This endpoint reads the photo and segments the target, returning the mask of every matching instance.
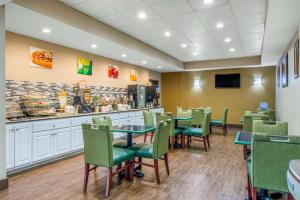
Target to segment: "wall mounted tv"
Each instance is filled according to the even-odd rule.
[[[215,77],[215,88],[240,88],[240,74],[216,74]]]

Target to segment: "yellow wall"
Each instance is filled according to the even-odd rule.
[[[6,37],[6,79],[17,80],[21,81],[25,80],[32,81],[37,81],[52,82],[72,84],[84,79],[88,84],[93,85],[116,87],[125,88],[130,84],[144,84],[148,83],[150,77],[152,79],[160,80],[160,73],[122,62],[73,49],[47,42],[35,39],[25,36],[9,32],[7,32]],[[53,57],[54,66],[52,70],[37,68],[33,67],[29,67],[29,49],[31,46],[39,48],[53,51],[54,59]],[[93,75],[91,76],[76,74],[77,62],[78,55],[87,59],[92,60],[93,64]],[[119,79],[108,78],[107,68],[109,64],[113,64],[119,66],[120,76],[119,74]],[[136,82],[129,80],[131,69],[136,69],[139,74],[139,80]]]
[[[162,104],[165,108],[165,110],[175,113],[177,106],[181,106],[185,109],[202,106],[213,106],[213,118],[220,118],[225,106],[229,108],[228,123],[233,124],[238,124],[241,117],[246,110],[255,110],[261,101],[267,101],[273,109],[275,105],[275,67],[261,67],[259,68],[247,68],[233,69],[213,70],[190,72],[185,72],[163,73],[162,76]],[[215,89],[215,74],[226,74],[229,73],[241,73],[241,87],[238,89]],[[253,86],[253,80],[255,76],[263,76],[263,86]],[[193,78],[201,78],[201,86],[197,87],[193,86]]]

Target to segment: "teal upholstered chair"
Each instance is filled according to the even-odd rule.
[[[199,127],[198,128],[202,127],[204,118],[204,109],[191,109],[192,111],[192,115],[193,119],[191,121],[191,125],[195,127]]]
[[[139,158],[137,164],[138,162],[140,169],[142,165],[152,167],[155,169],[155,173],[158,185],[160,183],[158,161],[158,160],[162,158],[162,156],[165,163],[168,176],[169,175],[168,154],[168,143],[170,133],[171,125],[171,120],[169,119],[165,121],[160,121],[157,125],[154,136],[154,140],[153,144],[141,143],[143,144],[135,144],[129,148],[135,152],[135,157]],[[142,162],[142,158],[153,159],[154,161],[154,165],[147,164]]]
[[[112,145],[112,138],[110,128],[109,126],[84,124],[82,126],[83,131],[84,149],[85,172],[84,177],[84,184],[83,188],[84,192],[86,191],[88,182],[89,172],[99,166],[103,167],[108,168],[107,182],[106,189],[106,196],[109,196],[111,186],[112,182],[112,176],[119,173],[125,169],[128,179],[132,180],[132,175],[134,159],[134,151],[118,148],[114,148]],[[118,165],[116,172],[113,172],[113,166]],[[94,166],[93,168],[90,168],[90,164]],[[121,166],[124,161],[125,165]]]
[[[109,116],[105,116],[102,118],[96,117],[92,117],[93,124],[98,125],[105,125],[110,127],[111,129],[112,125],[112,121],[110,117]],[[113,140],[113,147],[123,148],[127,148],[127,141],[125,140]],[[113,133],[111,133],[112,135],[113,137]]]
[[[224,136],[227,135],[227,120],[228,112],[228,108],[224,108],[223,115],[222,113],[222,118],[219,120],[212,120],[211,123],[211,127],[220,127],[224,130],[223,131]]]
[[[171,128],[169,137],[170,143],[171,148],[173,148],[175,141],[179,140],[178,139],[178,136],[180,136],[182,130],[180,129],[175,128],[174,125],[173,114],[171,112],[167,112],[163,114],[161,113],[156,113],[156,124],[157,124],[161,121],[165,121],[169,119],[171,120],[171,123],[170,128]]]
[[[288,135],[288,124],[287,122],[279,121],[274,121],[276,122],[270,121],[258,120],[254,120],[253,123],[253,132],[266,133],[268,133],[274,135],[280,135],[284,136]]]
[[[192,117],[192,110],[182,111],[184,110],[179,111],[181,110],[178,110],[177,115],[177,117]],[[191,127],[191,120],[179,120],[178,123],[178,127],[182,128]]]
[[[202,128],[186,128],[182,133],[184,138],[187,137],[187,144],[188,148],[192,140],[201,141],[203,142],[206,153],[210,147],[209,136],[210,132],[210,128],[211,114],[210,112],[207,113],[205,113],[203,124]]]
[[[269,134],[261,133],[254,133],[252,140],[251,152],[251,159],[248,160],[248,195],[254,200],[256,200],[256,189],[265,189],[275,191],[285,192],[289,192],[288,190],[286,174],[288,169],[289,161],[295,159],[300,159],[300,136],[273,136]]]
[[[143,111],[144,121],[144,125],[147,126],[154,126],[154,115],[152,111],[150,110],[145,110]],[[152,131],[148,133],[145,133],[144,138],[144,142],[145,144],[148,136],[149,136],[152,138],[150,139],[151,143],[152,143],[154,132]],[[149,134],[151,135],[148,135]]]

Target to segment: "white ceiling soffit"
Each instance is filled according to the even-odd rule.
[[[158,50],[146,45],[146,50],[149,50],[149,55],[139,49],[139,43],[135,47],[123,45],[119,42],[114,41],[89,32],[89,29],[82,29],[64,22],[63,20],[58,20],[35,11],[26,8],[14,3],[6,3],[6,29],[9,31],[29,36],[35,38],[47,41],[61,45],[80,50],[103,56],[111,58],[153,70],[162,72],[169,71],[178,71],[183,70],[183,63],[170,56]],[[42,32],[43,27],[51,29],[51,33],[49,35]],[[91,44],[97,44],[98,49],[92,49]],[[120,33],[126,40],[127,35]],[[122,57],[121,54],[127,54],[126,58]],[[142,61],[147,61],[147,64],[143,64]],[[115,40],[119,41],[122,37]],[[56,2],[63,6],[60,2]],[[161,55],[163,59],[159,59]],[[144,44],[138,40],[142,45]],[[163,66],[160,68],[157,66]],[[131,42],[134,46],[133,42]]]
[[[293,36],[299,28],[300,20],[300,0],[268,0],[268,8],[266,22],[266,27],[262,55],[262,65],[276,65],[280,58],[284,52]]]
[[[13,1],[11,0],[0,0],[0,6],[1,6],[7,3]]]
[[[261,55],[264,31],[264,26],[266,11],[266,0],[214,0],[209,4],[205,4],[203,0],[59,0],[64,3],[111,26],[124,32],[138,39],[171,55],[184,62],[189,62],[199,60],[210,60],[228,58],[245,57],[257,55]],[[137,15],[142,12],[148,17],[141,19]],[[222,28],[216,28],[217,23],[221,23],[225,26]],[[169,37],[163,36],[166,31],[170,33]],[[229,37],[231,41],[227,43],[224,40]],[[228,51],[234,48],[234,52]],[[187,47],[182,48],[182,44]]]

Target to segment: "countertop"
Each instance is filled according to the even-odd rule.
[[[141,111],[147,109],[155,109],[164,108],[160,106],[158,107],[150,108],[136,109],[132,109],[123,111],[117,110],[110,112],[100,112],[84,113],[80,113],[76,115],[74,114],[63,113],[59,113],[59,112],[52,116],[34,117],[24,117],[9,119],[6,120],[6,124],[14,123],[27,122],[44,120],[57,119],[63,118],[78,117],[89,116],[98,115],[102,115],[115,113],[132,112],[137,111]]]

